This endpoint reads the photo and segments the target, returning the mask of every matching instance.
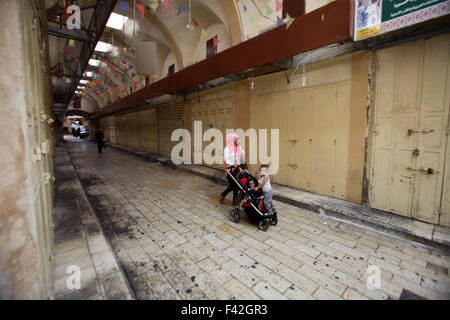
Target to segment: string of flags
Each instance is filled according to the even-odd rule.
[[[105,70],[99,67],[98,73],[105,77],[102,85],[98,80],[94,80],[88,83],[85,89],[86,92],[91,92],[98,96],[106,96],[110,101],[112,98],[119,99],[124,94],[129,93],[132,89],[136,90],[140,80],[136,81],[137,74],[133,65],[124,60],[116,59],[113,55],[113,49],[107,52],[107,53],[116,64],[120,64],[120,61],[124,65],[123,74],[110,62],[106,60],[107,67],[106,71],[113,74],[114,79],[119,79],[124,86],[122,88],[112,81],[107,81]],[[259,14],[267,18],[277,12],[276,22],[278,28],[286,23],[286,31],[296,21],[286,12],[286,18],[282,19],[279,14],[283,7],[281,0],[275,0],[274,8],[267,3],[263,9],[265,14],[262,13],[259,8],[256,8]],[[154,2],[150,2],[149,6],[155,14],[159,8],[160,4],[170,13],[172,13],[171,5],[169,0]],[[236,0],[238,6],[241,6],[244,13],[251,23],[255,23],[255,17],[249,12],[251,11],[247,4],[240,0]],[[201,27],[197,20],[191,16],[192,21],[196,28],[200,29],[200,41],[206,38],[210,35],[205,28]],[[121,11],[124,16],[130,7],[129,1],[118,0],[118,4]],[[140,3],[135,3],[136,9],[140,14],[142,18],[145,18],[146,6]],[[188,14],[188,10],[181,2],[175,15]],[[123,49],[124,52],[134,52],[135,55],[137,51],[130,47],[125,47],[121,49],[117,48],[114,51],[119,55]],[[68,44],[64,47],[64,55],[66,55],[69,47],[75,47],[75,42],[71,39]],[[222,42],[218,36],[213,37],[214,49]],[[256,26],[258,32],[262,29],[258,23]],[[102,90],[103,85],[107,86],[106,90]],[[55,74],[59,73],[57,68]],[[100,53],[104,57],[105,53]],[[64,63],[60,64],[64,67]]]
[[[286,12],[286,17],[284,21],[280,16],[277,15],[277,21],[276,19],[277,27],[283,26],[281,25],[286,24],[286,29],[289,29],[292,24],[295,20],[295,18],[293,18],[287,13]],[[258,12],[265,17],[268,18],[274,13],[274,9],[267,4],[264,9],[265,9],[265,14],[263,15],[257,7]],[[275,12],[279,13],[283,8],[283,4],[279,0],[275,0]],[[241,4],[243,9],[245,15],[249,9],[246,4]],[[256,18],[252,15],[249,16],[249,22],[254,23]],[[256,27],[258,32],[262,29],[261,28],[258,23]],[[238,3],[243,3],[238,0],[235,1]]]

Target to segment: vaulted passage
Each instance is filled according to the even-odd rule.
[[[223,186],[208,179],[180,169],[174,169],[113,148],[107,148],[99,155],[94,143],[67,138],[65,146],[76,173],[116,257],[137,299],[339,299],[374,299],[399,298],[404,288],[423,296],[434,299],[448,298],[448,275],[430,268],[431,264],[446,268],[450,259],[433,250],[425,250],[405,241],[397,240],[354,226],[320,217],[314,212],[279,202],[274,202],[282,215],[277,226],[271,226],[267,232],[262,232],[244,216],[238,225],[229,219],[230,199],[223,204],[218,202]],[[380,291],[367,289],[365,270],[372,264],[380,264],[383,269],[381,278],[391,284]],[[59,267],[76,263],[68,258]],[[67,294],[67,288],[56,294]]]
[[[0,155],[0,299],[189,300],[267,300],[450,299],[450,85],[449,0],[83,0],[0,0]]]

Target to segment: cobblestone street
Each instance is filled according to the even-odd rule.
[[[450,279],[448,273],[450,256],[440,251],[327,218],[297,207],[275,201],[279,216],[278,226],[269,226],[268,232],[261,231],[244,216],[238,224],[231,222],[228,214],[231,208],[231,193],[223,205],[219,203],[219,197],[225,186],[181,170],[172,169],[111,148],[98,155],[96,145],[86,140],[69,140],[65,145],[88,198],[100,221],[104,232],[138,299],[397,299],[408,292],[429,299],[450,299]],[[369,290],[366,283],[368,276],[367,269],[372,264],[381,269],[381,288]]]

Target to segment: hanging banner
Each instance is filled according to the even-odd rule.
[[[354,40],[357,41],[405,27],[431,19],[448,14],[450,12],[449,5],[450,0],[355,0],[354,23]]]

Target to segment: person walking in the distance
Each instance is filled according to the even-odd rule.
[[[102,149],[104,146],[104,136],[103,132],[100,127],[97,127],[95,134],[95,138],[98,148],[98,153],[100,154],[102,153]]]

